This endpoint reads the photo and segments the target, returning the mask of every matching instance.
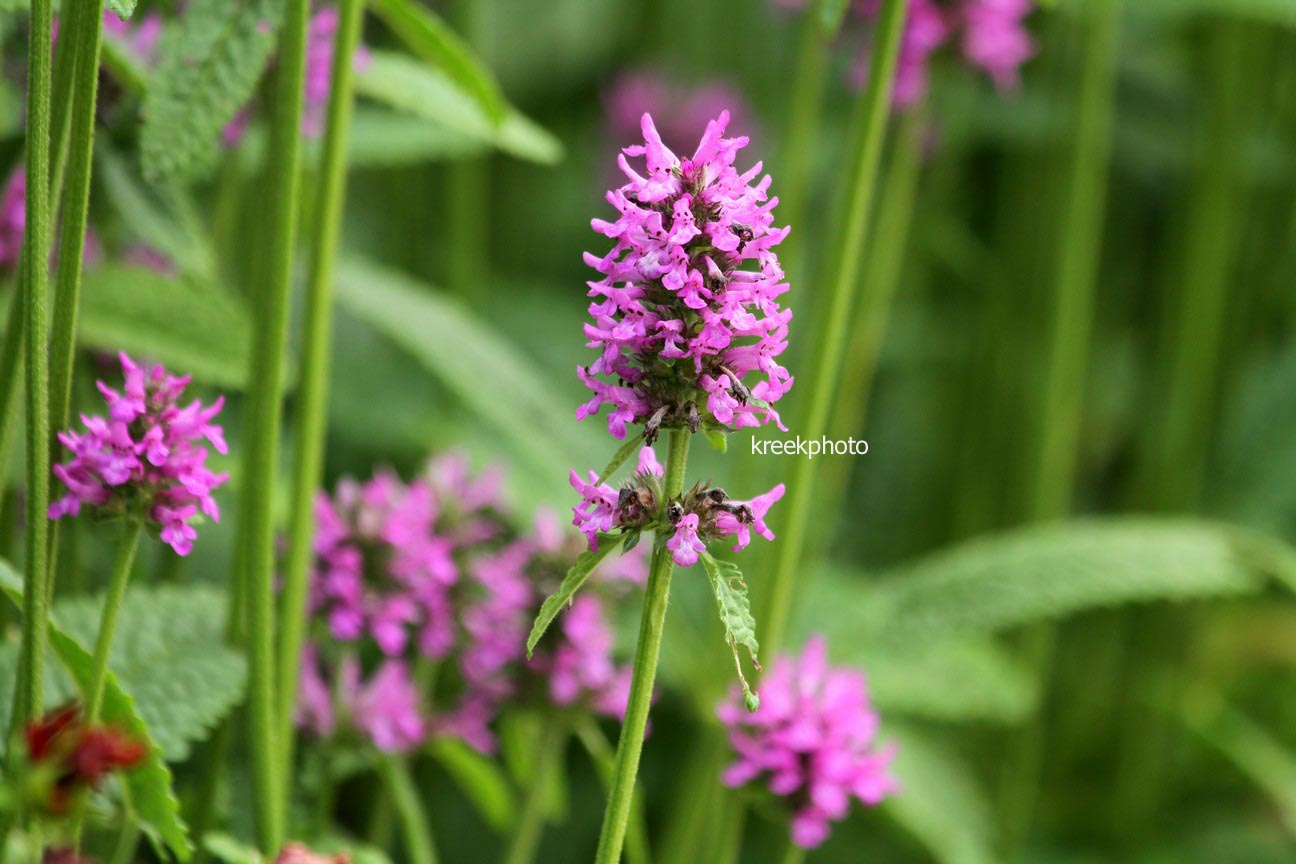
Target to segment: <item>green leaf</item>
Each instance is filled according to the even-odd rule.
[[[182,861],[187,861],[193,849],[173,788],[172,776],[164,760],[162,752],[151,736],[148,726],[142,718],[131,695],[123,689],[115,674],[110,670],[106,677],[101,714],[104,723],[114,726],[146,745],[147,755],[140,765],[124,773],[123,780],[129,792],[128,804],[134,811],[142,826],[161,854],[164,844]],[[92,684],[94,657],[52,621],[49,630],[50,646],[83,695]],[[22,582],[7,562],[0,562],[0,586],[15,604],[22,609]]]
[[[489,144],[460,132],[430,124],[421,118],[393,111],[359,106],[355,112],[349,137],[348,165],[353,169],[361,167],[380,167],[459,159],[482,154],[490,149]]]
[[[884,641],[921,641],[963,633],[987,632],[1117,604],[1237,595],[1259,591],[1270,577],[1296,584],[1296,550],[1268,537],[1228,526],[1202,521],[1141,518],[1083,520],[1018,530],[968,543],[928,557],[895,572],[880,586],[877,599],[885,616]]]
[[[106,4],[108,9],[116,14],[123,20],[128,20],[134,13],[137,4],[137,0],[107,0]]]
[[[438,127],[462,134],[472,140],[487,144],[516,157],[545,164],[554,164],[561,160],[563,153],[562,143],[516,110],[510,109],[501,122],[494,124],[473,98],[443,72],[400,54],[376,50],[363,69],[356,72],[357,93],[379,101],[399,110],[421,118]]]
[[[497,831],[504,831],[515,819],[515,803],[508,780],[497,764],[458,740],[443,738],[434,741],[429,747],[430,754],[437,759],[489,825]]]
[[[474,54],[469,46],[438,17],[429,10],[406,0],[371,0],[369,6],[410,50],[423,59],[432,62],[465,91],[473,96],[477,103],[495,125],[507,117],[508,106],[492,73]]]
[[[565,576],[556,592],[546,599],[542,605],[527,641],[527,653],[529,659],[534,649],[552,622],[567,604],[568,605],[600,562],[619,544],[620,538],[613,534],[600,534],[597,539],[596,549],[591,550],[587,549],[580,554]]]
[[[246,675],[245,657],[225,644],[226,592],[205,585],[185,586],[132,587],[127,591],[113,645],[109,666],[124,689],[131,694],[142,717],[167,760],[178,763],[189,757],[191,744],[204,740],[213,728],[243,697]],[[92,644],[99,627],[101,597],[79,597],[56,603],[53,617],[64,631],[83,644]]]
[[[884,811],[925,846],[939,864],[994,864],[999,860],[990,831],[996,820],[986,793],[977,785],[972,767],[941,743],[911,728],[891,726],[883,734],[898,739],[898,751],[892,770],[902,786],[902,792],[888,799],[882,806]]]
[[[121,350],[163,363],[200,380],[225,387],[240,388],[246,384],[246,367],[251,335],[250,315],[239,299],[232,294],[196,280],[172,278],[142,267],[108,264],[85,272],[80,313],[79,340],[84,346],[112,351]]]
[[[641,436],[634,435],[617,450],[610,461],[598,476],[598,484],[606,483],[611,476],[633,455],[640,451],[644,445]]]
[[[715,450],[721,453],[726,453],[728,436],[723,430],[704,430],[705,436],[710,446]]]
[[[355,259],[342,259],[337,272],[337,303],[414,356],[506,443],[511,444],[518,461],[549,480],[565,476],[570,466],[582,464],[598,446],[594,433],[573,428],[571,405],[536,370],[536,362],[522,354],[512,343],[456,301],[401,274]]]
[[[704,550],[700,557],[710,582],[717,606],[721,622],[725,628],[726,640],[732,651],[736,673],[742,687],[748,710],[755,711],[759,704],[759,699],[751,689],[743,672],[738,650],[740,645],[746,649],[753,664],[758,671],[761,667],[758,660],[759,646],[755,631],[756,623],[752,615],[745,582],[739,569],[732,562],[716,559]]]
[[[160,49],[161,58],[144,103],[140,144],[143,169],[148,180],[193,178],[209,168],[217,156],[221,131],[249,101],[274,50],[283,14],[284,0],[192,0],[179,20],[164,32]]]

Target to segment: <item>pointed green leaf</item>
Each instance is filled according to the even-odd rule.
[[[145,744],[147,754],[143,762],[122,776],[129,792],[128,803],[160,853],[164,845],[181,861],[187,861],[193,849],[173,788],[172,775],[165,762],[161,750],[154,741],[131,696],[121,686],[116,676],[110,670],[106,677],[101,716],[105,723],[119,728],[131,737]],[[93,656],[52,621],[49,630],[50,647],[83,695],[92,684],[94,664]],[[18,607],[22,608],[22,582],[7,562],[0,562],[0,586]]]
[[[727,641],[732,651],[736,673],[742,687],[748,710],[755,711],[759,704],[759,699],[751,689],[743,672],[738,650],[739,645],[746,649],[751,661],[757,670],[761,668],[758,660],[759,646],[755,631],[756,623],[750,609],[750,603],[745,582],[739,569],[731,562],[714,558],[710,553],[703,551],[700,556],[714,595],[721,622],[725,628]]]
[[[595,549],[583,551],[569,570],[555,593],[546,599],[542,605],[527,641],[528,658],[554,619],[568,605],[599,563],[619,544],[620,538],[613,534],[599,534]]]
[[[108,9],[113,12],[123,20],[128,20],[134,13],[137,4],[137,0],[107,0],[106,4]]]
[[[164,32],[160,49],[161,58],[144,103],[140,147],[145,178],[151,181],[193,178],[208,169],[218,156],[221,131],[247,105],[274,50],[284,11],[284,0],[192,0],[175,23]]]
[[[598,483],[606,483],[611,476],[633,455],[640,451],[644,445],[640,437],[635,435],[623,444],[616,452],[608,464],[598,476]]]
[[[728,436],[724,431],[707,429],[703,431],[711,448],[721,453],[726,453]]]
[[[411,58],[390,52],[374,51],[364,68],[356,74],[357,93],[423,119],[434,125],[490,145],[515,157],[545,164],[553,164],[561,160],[564,150],[557,139],[516,110],[511,108],[500,123],[493,123],[473,98],[445,73]]]
[[[434,741],[430,746],[430,754],[436,758],[488,824],[497,831],[504,831],[513,822],[515,815],[515,804],[509,783],[497,763],[487,758],[462,742],[454,739],[442,738]]]
[[[434,64],[463,89],[471,94],[493,123],[498,124],[506,117],[508,106],[492,73],[474,54],[469,46],[437,16],[429,10],[407,0],[371,0],[369,6],[407,47],[417,55]]]

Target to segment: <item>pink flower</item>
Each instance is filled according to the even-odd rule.
[[[119,355],[124,375],[124,388],[120,393],[100,381],[98,386],[108,405],[108,418],[81,415],[86,432],[62,431],[57,438],[73,455],[71,462],[53,466],[53,473],[69,491],[50,505],[49,518],[78,515],[83,505],[91,507],[102,517],[143,518],[180,556],[190,553],[200,513],[219,522],[219,509],[212,492],[229,478],[206,468],[207,443],[223,454],[228,452],[221,427],[211,422],[223,406],[223,396],[208,407],[197,401],[182,407],[179,401],[190,379],[168,375],[162,366],[139,366],[123,353]]]
[[[603,94],[608,139],[618,145],[640,134],[640,121],[645,113],[659,118],[662,137],[668,146],[678,147],[698,138],[704,131],[709,121],[727,109],[732,117],[733,126],[745,133],[753,132],[753,117],[740,90],[727,82],[716,80],[688,87],[652,69],[632,69],[621,74]]]
[[[785,490],[785,485],[780,483],[768,492],[745,502],[738,501],[732,502],[733,509],[716,513],[715,524],[718,533],[726,535],[736,535],[738,539],[734,552],[745,548],[750,542],[752,529],[767,540],[774,540],[774,534],[765,523],[764,518],[771,506],[783,497]]]
[[[17,268],[21,256],[25,226],[25,207],[26,179],[24,167],[20,164],[10,176],[0,197],[0,267],[11,269]]]
[[[597,482],[599,476],[593,471],[588,472],[589,481],[582,480],[573,468],[569,475],[569,481],[574,490],[581,495],[581,502],[574,506],[572,523],[586,536],[590,550],[596,549],[598,534],[612,531],[619,495],[611,486]]]
[[[1034,54],[1034,43],[1025,29],[1023,21],[1032,9],[1032,0],[966,0],[961,10],[963,26],[962,49],[968,61],[984,70],[1000,89],[1012,89],[1019,85],[1019,68]]]
[[[355,727],[369,736],[375,746],[384,752],[405,752],[418,746],[425,737],[426,729],[420,706],[421,697],[405,665],[401,661],[385,660],[363,685],[353,680],[345,689],[349,696],[349,707]]]
[[[676,523],[674,532],[665,545],[672,553],[674,561],[679,567],[689,567],[696,563],[700,553],[705,552],[705,545],[698,537],[699,518],[697,514],[691,513],[684,516]]]
[[[738,690],[717,709],[738,759],[725,770],[724,783],[732,788],[759,782],[792,807],[790,826],[793,842],[805,848],[814,848],[828,836],[830,823],[846,818],[852,798],[872,807],[899,788],[889,769],[896,752],[895,745],[877,746],[879,718],[869,701],[863,675],[853,670],[828,668],[825,641],[820,637],[811,638],[800,658],[778,658],[762,682],[760,707],[749,713]]]
[[[777,298],[788,290],[774,248],[789,231],[774,226],[772,211],[778,200],[767,195],[770,177],[760,178],[760,163],[741,175],[733,165],[747,138],[722,138],[730,116],[724,111],[707,128],[693,156],[681,159],[665,145],[648,113],[640,121],[645,144],[627,147],[618,162],[629,181],[606,196],[619,215],[615,222],[593,219],[593,229],[613,241],[613,249],[601,257],[586,252],[585,261],[602,276],[589,284],[591,322],[584,325],[588,346],[599,350],[599,358],[577,375],[595,395],[576,412],[579,420],[609,406],[608,431],[624,439],[628,423],[645,423],[649,442],[661,427],[697,429],[703,423],[733,428],[780,421],[770,404],[788,390],[792,377],[773,359],[784,350],[790,311],[780,308]],[[627,158],[644,159],[644,174],[632,167]]]

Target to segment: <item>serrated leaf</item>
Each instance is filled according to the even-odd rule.
[[[107,8],[116,14],[123,20],[128,20],[134,13],[137,4],[137,0],[106,0]]]
[[[508,106],[492,73],[465,42],[431,11],[406,0],[371,0],[369,6],[413,53],[433,63],[466,92],[470,94],[494,124],[499,124],[507,117]]]
[[[193,849],[173,788],[172,775],[165,762],[161,750],[155,742],[131,695],[124,690],[114,673],[110,669],[105,680],[101,717],[104,723],[117,727],[134,739],[146,744],[147,755],[139,765],[123,774],[123,780],[129,792],[129,805],[161,855],[163,845],[182,861],[187,861]],[[94,657],[52,620],[48,632],[51,649],[83,694],[90,688],[93,677]],[[17,607],[22,608],[22,582],[7,562],[0,562],[0,585]]]
[[[251,335],[250,315],[243,304],[235,295],[196,280],[169,277],[146,268],[122,265],[105,265],[85,272],[80,312],[79,339],[83,346],[111,351],[121,351],[155,360],[207,382],[225,387],[240,388],[246,384],[246,368]]]
[[[949,748],[912,728],[889,726],[883,735],[898,740],[898,750],[892,769],[902,788],[901,793],[885,800],[882,809],[925,846],[939,864],[994,864],[999,860],[990,831],[996,820],[986,793],[975,781],[975,773],[967,763]]]
[[[583,464],[598,445],[594,432],[573,427],[571,405],[536,370],[535,362],[520,352],[512,343],[456,301],[397,272],[353,258],[340,260],[337,273],[337,301],[343,308],[418,359],[435,376],[506,443],[511,445],[518,461],[545,479],[565,477],[570,466]]]
[[[487,144],[516,157],[545,164],[553,164],[561,160],[564,150],[558,140],[516,110],[510,109],[499,124],[493,123],[473,98],[442,71],[405,56],[389,52],[375,51],[363,69],[356,71],[357,93],[423,119],[433,124]]]
[[[199,585],[192,586],[132,587],[126,593],[109,664],[122,686],[132,695],[141,714],[167,761],[178,762],[187,759],[192,744],[204,740],[213,728],[243,697],[246,675],[246,659],[224,643],[226,592]],[[80,597],[56,603],[53,617],[68,634],[83,644],[91,644],[97,631],[101,604],[100,598]]]
[[[580,554],[573,565],[568,571],[557,590],[543,602],[527,641],[528,659],[554,619],[569,604],[600,562],[619,544],[620,538],[613,534],[599,534],[595,550],[587,549]]]
[[[759,701],[749,685],[743,672],[737,646],[745,647],[751,661],[757,670],[761,668],[758,660],[759,646],[755,631],[756,623],[752,614],[746,584],[738,567],[731,562],[714,558],[710,553],[703,551],[699,556],[709,579],[721,621],[726,633],[726,640],[732,651],[736,673],[743,690],[748,709],[754,711]]]
[[[1136,517],[1084,520],[1018,530],[966,543],[893,572],[879,587],[877,598],[885,609],[884,641],[926,640],[963,633],[987,632],[1119,604],[1236,595],[1259,591],[1271,577],[1290,581],[1296,569],[1296,550],[1266,536],[1211,522]]]
[[[464,793],[490,827],[502,832],[513,823],[515,816],[515,801],[508,781],[497,764],[462,742],[454,739],[442,738],[434,741],[429,747],[429,752],[442,766]]]
[[[140,146],[144,175],[152,183],[164,178],[184,180],[198,175],[212,165],[219,150],[220,132],[249,101],[273,52],[283,15],[284,0],[196,0],[188,4],[182,16],[164,32],[160,48],[160,60],[144,103]]]

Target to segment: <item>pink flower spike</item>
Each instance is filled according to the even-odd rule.
[[[699,517],[693,512],[682,517],[676,524],[674,533],[666,544],[666,548],[670,550],[676,565],[682,567],[691,567],[696,563],[700,554],[705,551],[705,545],[698,536]]]

